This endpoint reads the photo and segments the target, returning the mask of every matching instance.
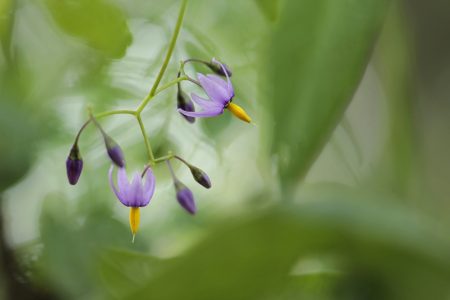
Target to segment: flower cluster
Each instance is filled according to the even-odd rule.
[[[133,241],[138,230],[140,218],[140,208],[148,205],[155,191],[156,181],[152,168],[158,163],[165,161],[169,169],[174,185],[177,201],[184,210],[193,216],[197,211],[192,191],[178,179],[174,172],[170,161],[175,158],[189,168],[194,180],[205,188],[211,188],[211,180],[203,170],[189,163],[184,159],[177,155],[170,153],[166,156],[154,159],[140,114],[142,107],[135,111],[112,111],[97,115],[89,114],[89,120],[82,126],[75,139],[66,162],[67,176],[70,184],[75,185],[78,181],[82,172],[83,164],[78,144],[80,134],[88,124],[93,123],[101,133],[107,153],[112,163],[109,173],[109,182],[113,192],[122,205],[130,208],[129,220]],[[235,93],[230,78],[232,73],[226,65],[213,58],[210,62],[190,58],[182,63],[177,78],[174,82],[178,86],[177,99],[177,110],[189,123],[195,123],[195,118],[219,116],[227,109],[240,119],[250,124],[251,119],[242,108],[232,102]],[[106,133],[97,120],[101,117],[124,113],[135,115],[141,128],[149,156],[149,161],[142,172],[135,171],[130,181],[127,175],[125,159],[122,149],[114,139]],[[197,74],[197,80],[186,75],[184,71],[184,65],[190,62],[202,63],[216,74]],[[183,90],[180,83],[184,80],[189,81],[201,87],[208,97],[208,99],[201,97],[192,92],[190,99]],[[200,107],[201,111],[196,111],[194,103]],[[116,180],[113,179],[116,168]],[[144,107],[148,100],[143,100]]]

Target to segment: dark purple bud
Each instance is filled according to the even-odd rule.
[[[202,170],[201,169],[191,165],[189,165],[190,170],[194,178],[199,184],[208,189],[211,188],[211,182],[209,176]]]
[[[83,166],[83,162],[78,148],[77,144],[74,144],[71,149],[68,157],[66,161],[66,167],[68,180],[71,185],[75,185],[78,181],[82,171]]]
[[[123,153],[120,147],[112,138],[105,134],[104,137],[105,145],[107,149],[107,152],[112,161],[119,167],[121,167],[121,168],[125,166],[125,161]]]
[[[225,64],[220,62],[214,58],[208,63],[207,62],[207,66],[215,73],[222,76],[226,76],[225,72],[227,73],[230,78],[232,75],[232,73],[229,67]]]
[[[177,99],[177,108],[190,112],[195,112],[195,108],[193,103],[191,99],[181,90],[181,87],[178,88]],[[189,123],[193,123],[195,122],[195,118],[180,113]]]
[[[193,215],[196,213],[196,206],[195,204],[193,195],[190,189],[185,186],[184,184],[177,180],[176,182],[175,180],[176,197],[180,205],[189,213]]]

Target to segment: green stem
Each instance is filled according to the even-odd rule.
[[[111,116],[109,115],[123,114],[136,115],[136,111],[130,110],[115,110],[113,111],[109,111],[96,114],[93,116],[97,119],[100,119],[104,117]]]
[[[158,94],[164,90],[182,81],[187,80],[188,80],[188,77],[186,76],[181,76],[176,79],[171,81],[157,89],[155,95]]]
[[[174,32],[170,41],[169,47],[164,60],[163,64],[151,89],[149,93],[136,110],[139,114],[141,112],[156,93],[159,84],[166,70],[174,49],[181,27],[184,15],[188,0],[182,0],[182,2]]]
[[[154,162],[157,163],[172,159],[174,157],[176,157],[172,154],[167,154],[169,155],[162,156],[158,158],[155,159]]]
[[[140,115],[139,112],[137,115],[136,113],[136,118],[139,124],[144,140],[148,155],[151,164],[153,164],[155,161],[154,156],[151,147],[150,142],[146,133],[146,131]]]

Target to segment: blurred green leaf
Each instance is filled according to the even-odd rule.
[[[105,290],[98,288],[105,280],[104,276],[99,278],[102,268],[111,268],[107,254],[111,248],[130,249],[144,251],[147,247],[147,242],[143,239],[137,239],[136,243],[132,245],[130,231],[126,224],[112,218],[110,210],[104,205],[93,202],[93,193],[86,195],[86,200],[91,201],[91,210],[79,215],[71,211],[67,201],[63,196],[55,194],[46,199],[40,221],[41,240],[45,246],[37,263],[38,279],[54,287],[56,291],[64,299],[78,299],[105,293]],[[106,280],[114,280],[111,274]],[[145,267],[143,259],[141,267]],[[128,275],[124,269],[120,271]],[[120,267],[122,262],[117,262]],[[125,256],[123,263],[127,261]],[[107,292],[113,292],[109,288]]]
[[[435,299],[441,299],[449,293],[448,281],[450,277],[450,241],[446,237],[437,236],[430,222],[400,207],[387,206],[360,200],[368,196],[339,191],[310,196],[312,201],[299,205],[275,207],[265,214],[257,216],[251,220],[227,220],[226,225],[213,231],[208,238],[172,263],[138,292],[126,299],[217,299],[280,299],[271,295],[289,294],[306,291],[298,285],[294,290],[285,291],[291,284],[294,269],[296,265],[319,254],[337,256],[341,262],[336,283],[330,286],[331,299],[427,299],[426,294]]]
[[[0,98],[1,107],[0,112],[0,159],[1,166],[0,175],[0,191],[1,191],[21,178],[27,171],[36,156],[36,144],[44,130],[40,122],[42,116],[39,110],[35,110],[25,107],[23,97],[23,91],[16,90],[20,84],[16,80],[10,72],[5,76],[12,76],[9,78],[5,79],[0,76],[0,88],[2,91]]]
[[[8,56],[8,51],[10,51],[9,47],[10,45],[11,34],[12,22],[14,14],[14,0],[2,0],[0,3],[0,42],[5,56]]]
[[[99,269],[103,284],[108,294],[115,299],[120,299],[141,287],[153,277],[160,270],[163,265],[159,259],[135,252],[132,252],[115,249],[106,251],[99,257]]]
[[[279,11],[279,0],[255,0],[256,3],[259,8],[266,18],[271,21],[276,21],[278,17]]]
[[[422,186],[417,180],[419,161],[413,124],[413,105],[416,97],[414,91],[414,68],[410,34],[408,23],[398,4],[393,6],[391,11],[387,18],[385,27],[380,37],[380,41],[375,53],[376,68],[380,75],[380,81],[383,85],[389,109],[389,135],[381,161],[377,165],[376,169],[377,183],[388,187],[388,189],[401,196],[412,198]]]
[[[99,0],[82,0],[78,1],[62,0],[46,0],[47,5],[56,23],[66,32],[71,35],[81,38],[90,46],[102,52],[107,56],[114,58],[119,58],[123,56],[127,48],[131,43],[132,37],[127,25],[125,16],[121,10],[107,1]]]
[[[389,0],[351,0],[343,2],[331,0],[289,0],[286,4],[280,19],[279,27],[274,33],[269,54],[269,84],[273,89],[270,97],[266,97],[268,109],[273,118],[273,132],[272,152],[278,155],[280,172],[283,178],[282,182],[288,186],[304,176],[328,140],[333,130],[340,120],[358,85],[371,54],[371,50],[380,28]]]

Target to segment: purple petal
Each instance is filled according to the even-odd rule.
[[[211,109],[222,108],[224,106],[216,102],[202,98],[194,93],[191,93],[192,100],[205,110]],[[187,109],[186,111],[188,111]]]
[[[219,84],[215,81],[202,74],[198,73],[198,79],[202,87],[205,91],[211,100],[223,104],[221,105],[225,105],[229,102],[230,98],[230,94],[228,90],[221,84]]]
[[[120,202],[126,206],[129,206],[125,194],[124,196],[124,192],[121,190],[117,190],[114,184],[114,182],[112,176],[114,166],[112,165],[109,171],[109,181],[110,185],[116,196],[120,201]],[[120,172],[120,169],[119,170]]]
[[[140,175],[137,171],[133,177],[133,179],[130,186],[129,187],[127,195],[127,198],[129,201],[130,206],[135,207],[140,207],[143,197],[142,183]]]
[[[223,88],[223,89],[228,90],[228,85],[227,81],[226,81],[220,77],[216,75],[210,74],[205,76],[211,80],[215,83]]]
[[[118,168],[117,177],[117,182],[118,188],[120,191],[124,191],[128,189],[129,184],[125,168]]]
[[[224,64],[221,63],[214,58],[212,59],[213,63],[218,63],[220,66],[222,71],[226,77],[227,79],[227,91],[234,96],[234,91],[229,77],[231,76],[231,72],[230,72],[228,67]]]
[[[223,80],[221,77],[214,75],[207,75],[208,78],[213,81],[217,83],[216,84],[220,85],[227,91],[228,95],[227,94],[228,99],[228,103],[234,96],[234,90],[231,84],[231,82],[228,76],[227,77],[227,81]]]
[[[182,113],[184,115],[192,117],[213,117],[222,114],[224,109],[222,108],[224,107],[218,107],[216,108],[211,109],[200,111],[202,112],[192,112],[184,111],[180,109],[178,109],[178,112]]]
[[[146,179],[143,190],[143,206],[147,206],[150,201],[154,193],[155,189],[155,178],[153,173],[151,169],[149,168],[148,168],[145,175],[146,177]]]

